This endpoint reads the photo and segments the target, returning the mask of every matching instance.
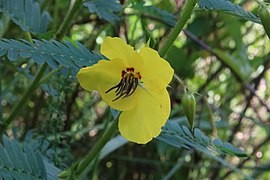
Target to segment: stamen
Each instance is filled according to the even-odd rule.
[[[121,86],[122,82],[120,80],[120,83],[115,86],[114,86],[105,92],[106,93],[107,93],[116,88],[122,87]]]
[[[133,84],[131,86],[130,90],[126,96],[127,97],[133,94],[135,91],[138,85],[138,80],[136,77],[134,82],[133,80]]]
[[[114,86],[106,91],[105,93],[108,93],[113,90],[116,89],[115,91],[116,95],[116,98],[111,101],[115,101],[121,98],[125,98],[131,96],[135,91],[139,83],[139,79],[141,79],[141,76],[139,72],[136,72],[136,74],[134,74],[134,68],[132,67],[130,68],[126,68],[126,71],[123,70],[121,73],[122,78],[120,82],[115,86]]]

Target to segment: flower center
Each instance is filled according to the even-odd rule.
[[[125,98],[131,96],[135,91],[139,83],[139,79],[143,78],[142,77],[140,74],[140,72],[134,72],[134,68],[132,67],[130,68],[126,68],[126,70],[122,70],[121,75],[121,81],[115,86],[114,86],[105,92],[106,93],[107,93],[113,90],[113,89],[117,89],[115,90],[116,96],[116,98],[111,101],[115,101],[122,97],[123,98]]]

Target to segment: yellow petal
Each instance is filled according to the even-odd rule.
[[[163,88],[167,86],[172,79],[174,71],[168,62],[159,56],[159,55],[156,51],[152,49],[147,47],[143,47],[140,51],[139,53],[143,59],[144,63],[142,72],[141,73],[145,86],[149,86],[154,85],[154,87],[153,88],[149,87],[147,88],[154,89],[158,87]],[[158,91],[160,90],[159,88]]]
[[[143,76],[143,81],[142,86],[146,89],[150,91],[158,92],[163,89],[167,87],[169,85],[166,83],[162,80],[158,78],[153,77],[151,78],[150,76],[150,78],[146,76]]]
[[[122,61],[118,59],[117,61],[116,59],[113,61],[105,60],[101,60],[96,64],[92,66],[84,68],[81,68],[77,75],[77,78],[81,86],[85,89],[89,91],[94,90],[98,90],[98,85],[107,84],[105,85],[110,85],[111,87],[119,83],[121,79],[121,73],[124,68],[125,70],[125,66],[124,66]]]
[[[166,89],[162,89],[159,93],[151,92],[151,93],[146,91],[140,88],[136,91],[140,94],[137,105],[131,110],[122,112],[119,118],[119,129],[122,136],[129,140],[140,144],[144,144],[148,142],[153,138],[159,135],[161,131],[161,128],[165,123],[169,116],[170,112],[170,99],[168,93]]]
[[[121,38],[115,37],[114,38],[110,37],[106,37],[102,45],[101,46],[101,53],[110,59],[122,59],[126,67],[131,67],[135,68],[135,71],[140,71],[141,67],[142,67],[143,61],[141,57],[138,52],[134,51],[133,47],[129,45],[126,44]]]

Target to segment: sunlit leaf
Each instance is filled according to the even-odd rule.
[[[256,23],[260,23],[260,21],[253,13],[246,11],[240,6],[231,2],[232,1],[226,0],[198,0],[198,4],[201,9],[209,10],[213,10],[226,13],[231,15],[235,16],[248,20],[252,21]]]

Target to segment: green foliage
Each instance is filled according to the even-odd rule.
[[[261,21],[266,33],[270,39],[270,27],[269,29],[270,25],[269,27],[270,12],[270,8],[268,8],[265,4],[261,4],[261,7],[259,8],[259,12],[258,14],[260,18]]]
[[[34,180],[43,179],[51,180],[56,179],[57,174],[59,173],[59,169],[55,167],[51,164],[43,160],[43,159],[39,151],[35,148],[34,144],[31,145],[27,143],[20,145],[17,140],[13,139],[14,140],[9,140],[5,135],[3,139],[3,144],[4,145],[0,144],[0,177],[4,179],[30,179]]]
[[[32,58],[36,63],[41,64],[46,63],[52,68],[58,68],[60,64],[65,67],[70,68],[75,71],[78,71],[81,67],[85,66],[89,66],[97,62],[102,56],[96,53],[87,50],[82,44],[76,41],[76,46],[67,41],[63,44],[55,40],[51,41],[43,40],[42,41],[38,40],[33,40],[34,44],[25,40],[18,41],[16,40],[2,39],[0,42],[0,56],[7,54],[7,58],[11,61],[16,61],[19,57],[24,58]]]
[[[190,53],[189,51],[183,48],[177,48],[176,46],[172,46],[169,51],[167,55],[167,57],[168,61],[175,71],[175,73],[181,77],[186,78],[192,78],[194,75],[195,71],[194,66],[194,62],[198,57],[199,55],[195,53],[191,54]]]
[[[214,52],[221,57],[225,64],[232,68],[233,69],[235,73],[237,73],[240,78],[244,81],[248,81],[250,78],[251,68],[247,57],[241,57],[241,55],[239,52],[237,53],[238,57],[236,57],[230,54],[220,50],[216,49],[214,49]]]
[[[212,141],[206,136],[197,128],[194,129],[194,133],[188,128],[187,127],[183,125],[179,125],[177,122],[173,121],[167,121],[166,125],[162,128],[162,132],[161,133],[157,138],[175,147],[181,148],[185,148],[190,149],[190,148],[195,149],[199,151],[211,153],[213,155],[219,155],[217,154],[223,155],[227,154],[240,157],[246,157],[247,155],[245,152],[237,148],[233,147],[230,143],[226,142],[224,143],[220,140],[219,139],[215,139]]]
[[[247,157],[246,153],[240,149],[233,147],[230,143],[226,142],[225,143],[220,140],[221,139],[215,138],[214,140],[210,140],[210,138],[206,136],[197,128],[195,128],[193,133],[188,127],[187,127],[183,125],[179,125],[178,122],[174,121],[167,121],[166,125],[162,128],[161,134],[156,138],[175,147],[179,148],[194,149],[198,151],[203,153],[213,159],[219,162],[225,166],[241,174],[247,178],[250,179],[245,175],[238,169],[232,165],[222,158],[221,158],[217,155],[221,155],[223,156],[227,154],[229,155],[241,157]]]
[[[109,141],[106,144],[100,152],[99,160],[100,159],[102,159],[107,156],[107,155],[120,148],[124,145],[128,143],[128,141],[120,135],[117,136],[113,138]]]
[[[147,16],[145,17],[151,17],[156,18],[156,19],[161,21],[165,24],[169,25],[170,26],[175,26],[176,22],[176,18],[170,13],[154,6],[146,5],[143,4],[145,3],[134,3],[133,2],[132,7],[137,13]]]
[[[86,6],[92,14],[93,13],[97,13],[97,15],[101,18],[106,20],[110,22],[113,22],[119,20],[119,17],[114,13],[117,13],[121,11],[121,5],[115,0],[89,0],[85,2],[84,1],[84,6]]]
[[[246,12],[242,7],[236,4],[235,4],[228,0],[198,0],[198,4],[201,9],[209,10],[213,10],[226,13],[244,19],[258,23],[260,23],[260,21],[254,14],[250,12]]]
[[[148,42],[149,46],[157,50],[162,48],[176,24],[176,19],[183,11],[183,3],[191,1],[143,0],[99,0],[75,0],[76,7],[67,1],[23,0],[0,0],[0,34],[0,56],[0,122],[4,122],[22,99],[23,92],[30,92],[11,124],[5,129],[8,135],[15,126],[19,132],[12,141],[5,137],[0,148],[0,179],[56,179],[60,171],[74,172],[81,159],[85,158],[91,149],[96,149],[96,154],[81,177],[88,179],[167,179],[247,179],[252,178],[269,179],[269,168],[268,143],[270,138],[268,105],[270,94],[269,87],[270,45],[260,20],[249,11],[256,12],[260,6],[256,1],[198,0],[198,10],[193,12],[192,17],[184,27],[184,31],[178,35],[165,58],[172,66],[176,75],[168,87],[171,101],[171,113],[168,121],[157,138],[145,145],[140,145],[129,142],[116,131],[113,138],[101,149],[97,150],[96,145],[104,135],[112,119],[111,114],[116,118],[119,112],[115,111],[110,112],[107,105],[96,91],[90,92],[82,90],[74,76],[81,67],[90,66],[105,58],[99,51],[100,45],[106,36],[121,37],[138,50]],[[188,122],[185,116],[182,97],[186,85],[196,93],[197,106],[194,123],[194,131],[188,128]],[[29,88],[29,83],[38,76],[40,65],[45,63],[49,64],[33,91]],[[30,33],[23,32],[29,31],[34,38],[32,43]],[[49,13],[53,16],[51,25]],[[17,139],[24,139],[23,144]],[[49,39],[56,36],[57,40]],[[33,130],[31,137],[28,132]],[[24,40],[26,33],[28,41]],[[186,84],[179,83],[179,79]],[[23,31],[18,29],[16,23]],[[81,10],[81,6],[87,7]]]
[[[9,15],[5,14],[1,14],[3,15],[0,15],[1,19],[0,20],[0,37],[2,37],[6,30],[7,30],[10,19]]]
[[[34,34],[38,34],[36,33],[42,34],[46,32],[48,25],[48,24],[51,19],[50,14],[46,11],[42,12],[38,3],[32,0],[0,0],[0,12],[4,12],[8,14],[11,18],[13,22],[20,26],[22,30],[26,31],[31,32]]]

